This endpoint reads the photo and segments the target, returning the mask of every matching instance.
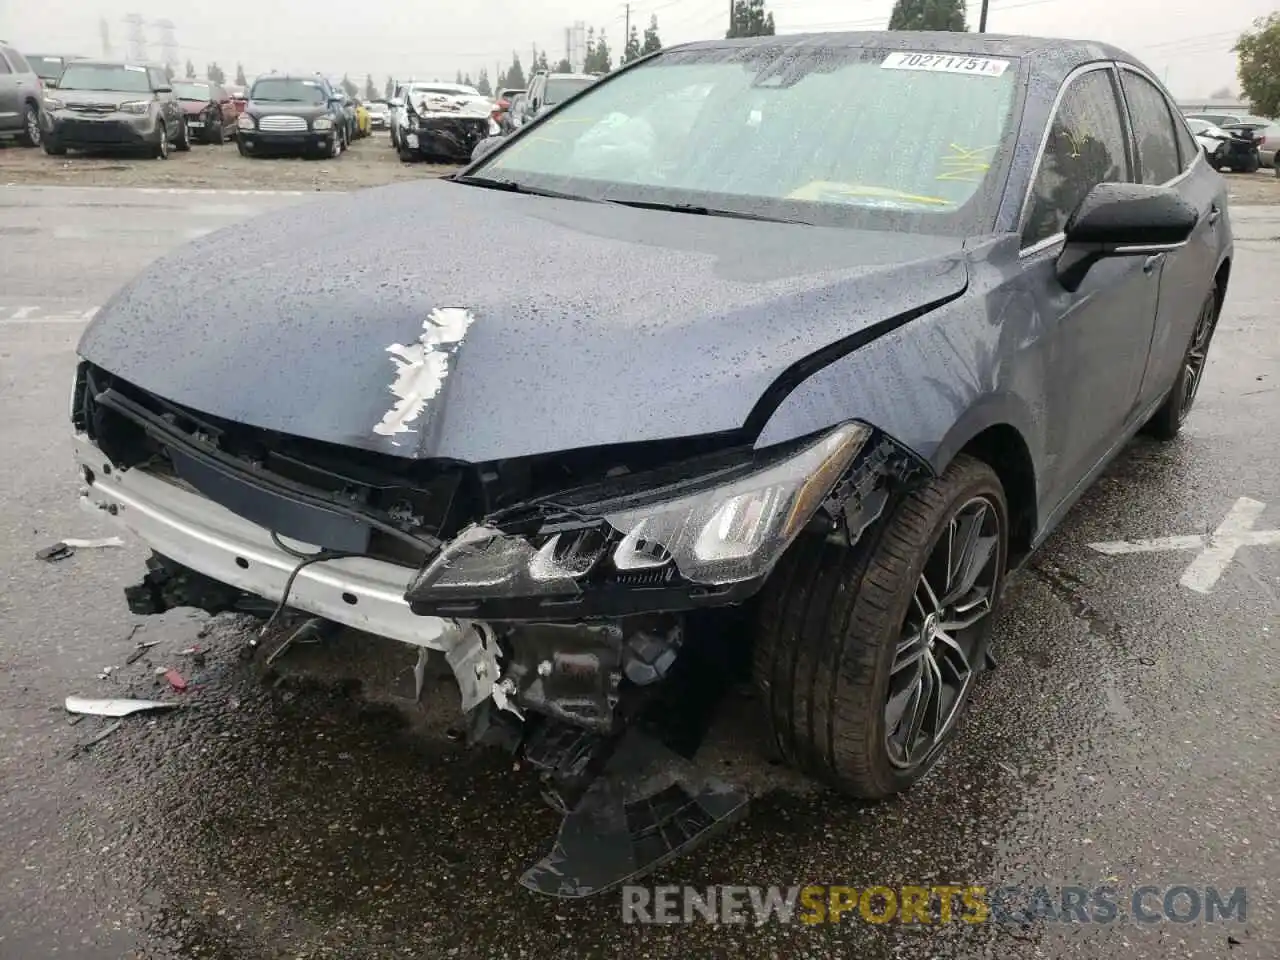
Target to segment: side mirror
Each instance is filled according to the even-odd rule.
[[[170,95],[173,91],[172,87],[168,86],[161,86],[155,88],[154,92],[158,94],[164,94],[169,93]]]
[[[1063,287],[1072,292],[1078,289],[1092,265],[1105,258],[1128,256],[1146,256],[1170,251],[1186,243],[1199,218],[1197,210],[1183,200],[1176,190],[1166,187],[1126,183],[1102,183],[1093,187],[1069,219],[1064,229],[1066,244],[1057,264],[1057,276]]]
[[[57,78],[52,78],[44,81],[44,86],[51,88],[57,88],[58,82]]]
[[[475,163],[494,151],[506,138],[501,135],[494,135],[486,138],[478,142],[473,149],[471,156],[471,162]]]

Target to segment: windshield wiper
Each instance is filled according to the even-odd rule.
[[[644,209],[673,212],[696,215],[767,222],[812,225],[805,221],[762,215],[748,212],[711,208],[702,205],[638,200],[623,200],[606,198],[602,202]]]
[[[528,186],[506,178],[492,178],[469,175],[453,175],[450,179],[455,182],[495,190],[560,199],[564,199],[587,202],[600,202],[586,197]]]

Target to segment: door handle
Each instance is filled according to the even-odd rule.
[[[1217,205],[1212,206],[1208,215],[1208,222],[1211,226],[1216,224],[1219,220],[1221,216],[1221,211]]]
[[[1165,254],[1159,253],[1147,257],[1143,265],[1142,269],[1145,274],[1150,274],[1165,260]]]

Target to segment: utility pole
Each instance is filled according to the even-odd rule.
[[[978,33],[986,33],[988,14],[989,0],[982,0],[980,16]]]
[[[734,23],[734,0],[729,0],[729,7],[728,34],[732,36]]]
[[[163,59],[166,66],[175,71],[179,64],[178,55],[178,46],[175,33],[175,27],[172,21],[166,19],[153,22],[153,26],[161,31],[161,45],[163,52]]]
[[[128,38],[129,50],[129,57],[136,61],[145,61],[147,57],[147,43],[145,31],[145,21],[142,15],[134,13],[127,16],[123,19],[129,26]]]
[[[629,41],[630,35],[630,26],[631,4],[626,2],[625,7],[625,22],[623,40],[623,49],[625,54],[626,45]]]
[[[99,30],[103,59],[110,59],[112,56],[112,51],[110,43],[109,26],[105,17],[100,19],[99,24]]]

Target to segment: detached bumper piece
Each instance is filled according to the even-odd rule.
[[[523,874],[520,884],[537,893],[562,898],[582,898],[598,894],[647,874],[714,837],[746,815],[749,799],[743,790],[700,772],[695,766],[637,728],[629,728],[598,775],[573,808],[566,813],[552,851]],[[563,754],[527,755],[532,763],[550,764],[557,770],[588,764],[582,740],[568,735],[561,743],[568,748]]]

